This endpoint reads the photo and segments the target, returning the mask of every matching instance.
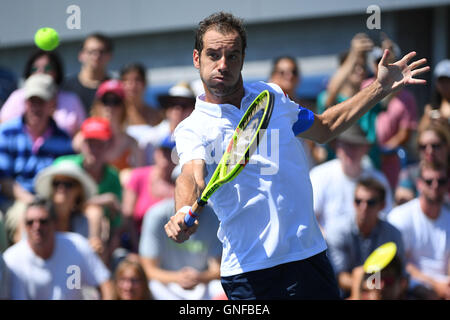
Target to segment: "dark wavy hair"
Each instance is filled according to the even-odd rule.
[[[32,73],[32,69],[34,62],[38,59],[43,56],[47,56],[56,73],[55,82],[59,87],[62,83],[64,78],[64,71],[62,61],[59,55],[54,51],[45,51],[38,49],[40,50],[35,51],[31,54],[27,60],[24,69],[23,76],[26,80]]]
[[[221,11],[212,14],[201,21],[195,35],[195,45],[194,47],[200,54],[203,49],[203,36],[209,29],[213,28],[219,32],[225,34],[230,32],[235,31],[239,34],[241,40],[242,48],[243,55],[247,46],[247,38],[246,31],[244,27],[243,20],[236,17],[229,13],[226,13]]]

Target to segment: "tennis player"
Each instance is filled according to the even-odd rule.
[[[269,152],[256,152],[245,169],[232,181],[222,186],[211,196],[210,201],[220,221],[218,236],[223,244],[223,252],[221,266],[221,282],[229,299],[340,299],[338,286],[325,251],[327,247],[313,212],[312,189],[304,150],[296,136],[323,143],[339,135],[386,95],[409,84],[425,84],[425,81],[413,77],[427,71],[429,67],[416,68],[426,62],[425,58],[407,65],[416,52],[409,53],[399,61],[391,65],[386,62],[387,49],[380,63],[376,81],[353,97],[317,115],[291,101],[277,85],[263,82],[244,84],[241,73],[245,57],[246,33],[241,20],[228,13],[218,12],[200,22],[196,35],[193,63],[199,71],[205,92],[197,98],[194,112],[178,126],[175,132],[176,145],[182,167],[182,171],[176,183],[175,199],[177,212],[165,226],[166,234],[176,242],[183,242],[197,229],[199,221],[189,228],[185,225],[184,218],[189,209],[199,196],[210,178],[233,132],[246,109],[258,94],[266,89],[275,94],[275,106],[265,135]]]

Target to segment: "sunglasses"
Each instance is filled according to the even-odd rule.
[[[117,106],[121,106],[123,101],[120,97],[114,96],[110,96],[106,97],[104,96],[101,100],[102,103],[107,106],[111,106],[115,107]]]
[[[72,181],[54,180],[53,179],[52,184],[53,188],[56,189],[60,186],[62,186],[66,189],[71,189],[75,187],[76,183]]]
[[[48,218],[44,219],[27,219],[25,222],[26,226],[31,227],[35,222],[39,222],[39,224],[45,226],[46,224],[47,226],[50,221],[50,219]]]
[[[427,146],[431,146],[432,150],[434,151],[439,150],[442,146],[442,144],[440,143],[431,143],[427,144],[419,144],[419,149],[420,151],[424,151],[427,147]]]
[[[54,69],[54,67],[50,64],[48,64],[43,67],[43,69],[44,73],[48,73],[53,71]],[[41,69],[35,66],[32,66],[31,68],[31,72],[32,74],[40,70]]]
[[[421,176],[421,180],[425,182],[428,186],[431,186],[435,180],[436,180],[439,187],[446,185],[447,181],[447,177],[431,179],[426,179],[422,177]]]
[[[83,49],[83,51],[89,55],[93,55],[98,54],[100,56],[104,55],[108,53],[109,53],[109,51],[100,49]]]
[[[292,70],[278,70],[275,72],[281,75],[281,76],[290,75],[298,76],[298,70],[294,70],[296,69]]]
[[[368,207],[372,207],[376,205],[378,203],[379,199],[377,198],[373,198],[365,200],[364,199],[356,198],[355,197],[354,202],[357,206],[360,206],[363,202],[367,204]]]

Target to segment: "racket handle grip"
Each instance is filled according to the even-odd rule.
[[[195,221],[198,217],[203,208],[206,203],[207,202],[205,202],[201,200],[197,200],[192,206],[189,211],[187,215],[186,213],[185,220],[184,219],[185,223],[188,227],[191,227],[194,223]]]

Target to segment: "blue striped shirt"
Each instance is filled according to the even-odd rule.
[[[33,143],[31,137],[26,131],[24,117],[19,117],[0,125],[0,179],[9,178],[13,179],[29,192],[34,192],[33,184],[35,177],[39,171],[45,168],[53,163],[54,159],[60,156],[74,153],[71,144],[71,140],[69,136],[56,125],[55,121],[51,117],[50,122],[51,134],[46,138],[44,142],[34,154],[32,148]]]

